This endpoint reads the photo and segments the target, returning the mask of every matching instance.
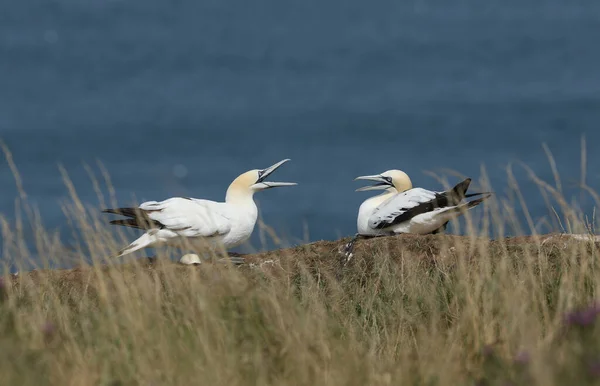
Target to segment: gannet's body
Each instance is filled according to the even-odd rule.
[[[253,198],[254,192],[274,187],[296,185],[296,183],[264,182],[265,178],[288,160],[284,160],[266,169],[249,171],[236,178],[229,187],[226,194],[225,202],[217,202],[200,199],[176,197],[161,201],[148,201],[135,208],[107,209],[103,212],[123,215],[130,218],[110,221],[113,224],[148,230],[143,235],[118,253],[117,257],[145,248],[166,245],[181,248],[201,249],[222,246],[227,249],[240,245],[250,237],[258,217],[258,210]]]
[[[345,258],[350,259],[354,242],[360,236],[368,237],[398,234],[402,233],[425,234],[436,233],[444,231],[449,221],[457,217],[466,210],[475,207],[489,197],[490,193],[465,194],[472,179],[467,179],[456,185],[453,189],[441,193],[420,188],[413,188],[410,178],[403,172],[399,170],[390,170],[378,175],[356,177],[356,180],[370,180],[377,181],[377,184],[357,189],[359,191],[385,189],[384,193],[368,199],[361,204],[357,219],[357,235],[346,247]],[[477,199],[467,202],[461,201],[466,197],[483,196]]]
[[[366,200],[360,207],[357,222],[358,234],[368,236],[376,236],[403,233],[426,234],[437,232],[445,228],[448,221],[459,216],[465,209],[469,209],[479,204],[491,195],[487,193],[465,194],[472,179],[467,179],[456,185],[453,189],[442,192],[436,192],[421,188],[413,188],[411,180],[404,172],[397,170],[390,170],[379,175],[358,177],[357,179],[378,181],[376,185],[358,189],[360,191],[378,189],[385,189],[384,193]],[[461,201],[467,197],[480,196],[484,197],[468,202]]]
[[[391,188],[386,189],[384,193],[378,195],[370,198],[366,200],[360,205],[357,220],[357,229],[359,234],[364,235],[370,235],[375,236],[381,234],[375,230],[371,229],[368,225],[369,216],[373,213],[376,208],[381,204],[397,193],[396,189],[391,187]]]

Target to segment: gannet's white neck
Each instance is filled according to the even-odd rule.
[[[229,204],[245,204],[254,203],[253,197],[254,195],[254,191],[248,188],[244,189],[232,185],[231,184],[227,191],[226,194],[225,202]]]
[[[233,204],[245,204],[254,203],[253,198],[255,191],[252,186],[255,182],[257,178],[257,173],[254,171],[250,171],[242,174],[235,179],[230,185],[227,190],[226,195],[225,202]]]
[[[394,196],[397,192],[395,188],[390,187],[382,193],[366,200],[360,205],[357,220],[357,229],[360,234],[369,235],[374,234],[372,235],[378,234],[370,229],[368,223],[370,217],[375,209],[381,205],[384,202]]]
[[[252,203],[255,207],[253,196],[255,192],[276,187],[297,185],[295,183],[266,181],[264,180],[289,159],[285,159],[265,169],[260,170],[256,169],[246,172],[237,177],[230,185],[226,194],[226,203],[244,204],[248,204]]]
[[[398,193],[398,192],[395,188],[391,187],[389,187],[382,193],[365,200],[365,204],[367,202],[375,207],[382,203],[392,196],[393,195]]]

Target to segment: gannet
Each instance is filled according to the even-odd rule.
[[[399,170],[389,170],[383,173],[358,177],[354,180],[369,180],[378,182],[373,185],[360,188],[355,191],[386,190],[381,194],[370,198],[364,201],[359,208],[357,220],[357,235],[345,246],[345,255],[348,261],[351,257],[352,247],[357,238],[361,236],[371,237],[403,233],[426,234],[443,232],[450,220],[455,218],[465,211],[476,206],[492,195],[488,192],[465,194],[471,182],[469,177],[449,190],[441,192],[432,191],[421,188],[413,188],[411,180],[407,174]],[[481,196],[480,198],[467,202],[461,200],[476,196]]]
[[[289,159],[285,159],[267,168],[260,170],[251,170],[240,175],[231,183],[226,193],[225,202],[217,202],[201,199],[177,197],[158,202],[154,201],[145,202],[137,207],[106,209],[102,212],[122,215],[129,218],[109,221],[112,224],[147,230],[144,234],[118,253],[115,258],[143,249],[165,245],[181,248],[191,247],[193,249],[214,248],[220,245],[227,249],[240,245],[250,237],[257,220],[258,210],[253,198],[255,192],[275,187],[297,185],[296,183],[280,182],[268,182],[264,180]]]

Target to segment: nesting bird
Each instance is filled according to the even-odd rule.
[[[347,245],[345,255],[347,260],[351,257],[352,247],[357,238],[361,236],[371,237],[403,233],[426,234],[443,232],[449,221],[457,217],[465,211],[478,205],[492,195],[488,192],[465,194],[471,182],[469,177],[448,191],[440,192],[431,191],[421,188],[413,188],[412,183],[407,174],[399,170],[389,170],[383,173],[358,177],[354,180],[366,180],[375,181],[375,184],[357,189],[357,191],[384,190],[382,194],[369,198],[362,203],[359,209],[357,221],[358,232],[354,239]],[[473,201],[464,202],[464,198],[481,196]]]
[[[112,224],[147,230],[144,234],[118,253],[117,257],[143,249],[165,245],[181,248],[191,247],[195,249],[222,246],[227,249],[240,245],[250,237],[258,217],[258,210],[253,198],[255,192],[276,187],[297,185],[295,183],[266,181],[266,178],[282,165],[290,159],[285,159],[265,169],[259,170],[251,170],[240,175],[231,183],[226,193],[225,202],[217,202],[201,199],[177,197],[158,202],[154,201],[145,202],[135,208],[106,209],[102,212],[122,215],[128,218],[109,221]]]

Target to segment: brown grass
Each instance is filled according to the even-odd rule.
[[[12,223],[2,219],[4,261],[19,263],[32,259],[40,266],[34,271],[11,275],[5,270],[0,292],[0,377],[6,385],[56,384],[61,385],[455,385],[532,385],[597,384],[600,378],[600,339],[597,318],[600,281],[598,246],[591,240],[577,240],[561,235],[539,236],[539,224],[529,217],[523,227],[514,214],[521,202],[497,198],[465,221],[465,236],[396,236],[358,241],[350,265],[341,268],[339,248],[350,239],[324,241],[247,256],[248,264],[240,267],[208,263],[195,267],[177,265],[168,259],[170,251],[161,251],[156,261],[125,259],[125,264],[104,259],[124,244],[125,235],[110,234],[106,222],[96,217],[97,208],[86,208],[77,197],[74,186],[66,179],[73,202],[64,208],[73,230],[68,249],[58,235],[45,229],[23,192],[18,202],[24,216]],[[558,188],[536,180],[565,230],[585,234],[590,222],[563,198]],[[53,262],[79,263],[79,268],[67,270],[47,269]],[[525,229],[534,235],[505,239],[503,233]],[[26,226],[34,230],[34,246],[24,243]]]
[[[482,380],[558,384],[571,377],[582,383],[592,375],[595,357],[575,358],[571,356],[596,335],[594,325],[565,332],[564,315],[574,307],[590,303],[597,295],[596,245],[555,236],[542,245],[540,239],[493,241],[454,236],[415,236],[409,235],[358,241],[354,258],[338,280],[340,247],[346,242],[320,242],[285,250],[247,256],[250,264],[240,267],[212,264],[185,267],[160,258],[152,264],[143,261],[117,266],[96,266],[65,270],[37,271],[4,278],[1,328],[5,359],[0,362],[0,373],[13,384],[51,383],[56,384],[311,384],[467,384]],[[525,356],[531,358],[526,364],[514,363]]]

